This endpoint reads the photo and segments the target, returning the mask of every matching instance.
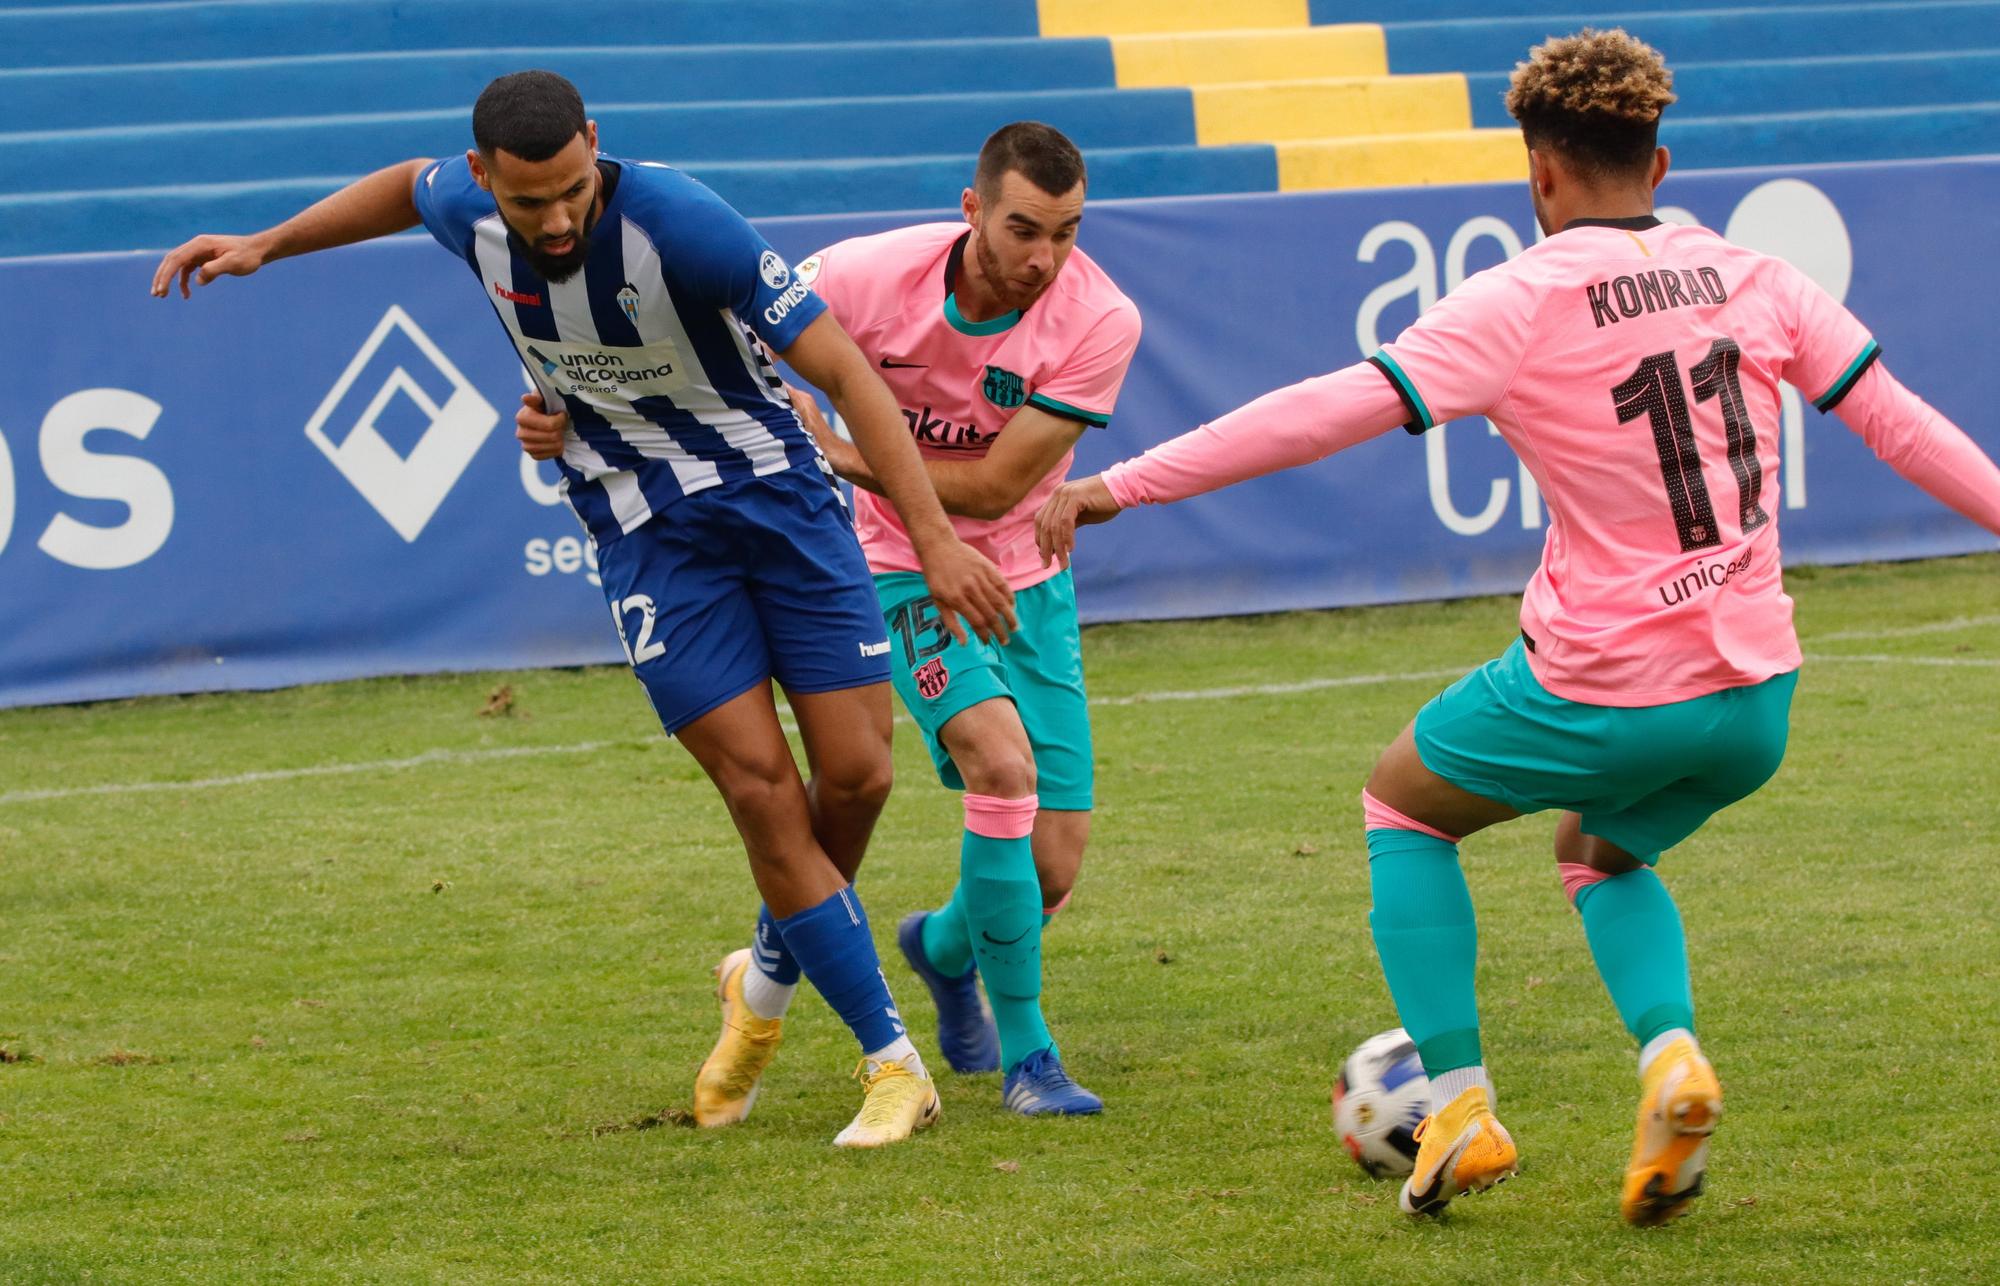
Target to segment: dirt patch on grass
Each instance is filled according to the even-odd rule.
[[[692,1112],[681,1107],[669,1107],[656,1112],[644,1114],[627,1119],[603,1122],[584,1131],[573,1133],[567,1137],[598,1137],[609,1134],[643,1131],[664,1127],[695,1128],[697,1123]]]

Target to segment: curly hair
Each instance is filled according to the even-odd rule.
[[[1550,40],[1532,49],[1528,60],[1516,66],[1504,104],[1521,126],[1529,147],[1551,147],[1588,170],[1603,174],[1623,174],[1648,164],[1657,145],[1658,124],[1664,108],[1675,101],[1670,73],[1659,51],[1620,28],[1601,31],[1587,27],[1579,33]]]

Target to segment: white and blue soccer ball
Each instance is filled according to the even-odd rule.
[[[1418,1148],[1413,1132],[1430,1110],[1429,1084],[1414,1044],[1400,1027],[1372,1037],[1362,1043],[1344,1063],[1332,1092],[1332,1121],[1345,1148],[1372,1178],[1407,1175],[1412,1171]]]

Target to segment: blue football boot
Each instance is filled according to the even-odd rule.
[[[958,1074],[997,1071],[1000,1067],[1000,1049],[995,1023],[979,988],[976,968],[970,968],[960,977],[945,976],[929,962],[922,944],[922,928],[931,912],[919,911],[904,917],[898,927],[898,945],[911,968],[926,985],[938,1013],[938,1045],[948,1065]]]
[[[1101,1098],[1076,1083],[1065,1070],[1055,1048],[1051,1046],[1030,1055],[1008,1072],[1003,1085],[1003,1103],[1009,1110],[1022,1115],[1093,1115],[1104,1110]]]

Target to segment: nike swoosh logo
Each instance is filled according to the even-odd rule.
[[[885,357],[880,360],[879,366],[884,369],[906,369],[927,368],[927,364],[916,363],[896,362]]]
[[[1013,939],[1004,940],[995,938],[989,933],[982,931],[981,935],[984,940],[995,945],[1013,945],[1025,938],[1032,929],[1032,925],[1029,929],[1025,929]]]

